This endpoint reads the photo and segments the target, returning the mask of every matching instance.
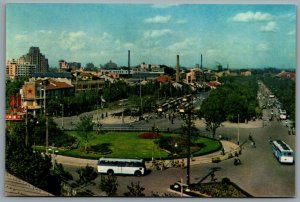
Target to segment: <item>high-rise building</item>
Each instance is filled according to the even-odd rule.
[[[16,76],[32,76],[32,75],[36,70],[36,66],[27,62],[24,62],[20,64],[15,60],[11,60],[13,61],[7,61],[6,66],[6,76],[10,78],[14,78]]]
[[[36,72],[47,72],[49,69],[48,59],[41,53],[39,47],[30,47],[29,52],[25,55],[22,56],[17,60],[18,64],[23,64],[28,63],[36,66]]]

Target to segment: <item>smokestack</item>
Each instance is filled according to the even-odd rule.
[[[179,60],[179,55],[177,55],[177,59],[176,68],[176,82],[179,82],[179,75],[180,71]]]
[[[202,68],[202,55],[201,53],[201,59],[200,68],[202,71],[203,66]]]
[[[128,50],[128,74],[130,74],[130,50]]]

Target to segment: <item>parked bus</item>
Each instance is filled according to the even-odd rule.
[[[100,158],[97,162],[97,167],[98,173],[102,173],[111,175],[118,174],[124,174],[140,176],[145,174],[146,166],[145,168],[145,163],[143,159],[130,159],[110,158]]]
[[[294,153],[290,146],[285,143],[286,142],[279,140],[277,140],[272,142],[272,151],[274,155],[278,160],[281,163],[294,163]]]
[[[287,119],[286,110],[284,110],[280,109],[279,112],[281,121],[282,120],[283,120]]]

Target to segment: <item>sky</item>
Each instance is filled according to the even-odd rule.
[[[150,64],[164,64],[172,67],[176,66],[176,55],[180,55],[180,65],[186,67],[193,67],[200,63],[201,53],[203,58],[203,67],[214,68],[219,64],[231,69],[244,68],[254,68],[275,67],[287,69],[295,69],[296,63],[296,7],[292,5],[262,4],[258,5],[216,4],[61,4],[29,4],[6,4],[6,60],[16,59],[27,53],[31,46],[37,46],[49,61],[50,67],[58,67],[58,60],[63,59],[69,62],[80,62],[84,66],[91,61],[96,66],[103,65],[111,60],[119,66],[128,66],[128,49],[131,53],[130,66],[135,66],[143,62]]]

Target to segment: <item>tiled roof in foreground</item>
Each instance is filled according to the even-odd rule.
[[[5,175],[5,196],[53,196],[53,195],[32,185],[10,174],[6,172]]]

